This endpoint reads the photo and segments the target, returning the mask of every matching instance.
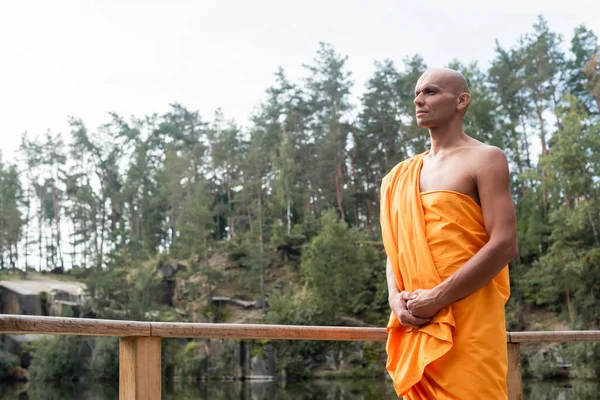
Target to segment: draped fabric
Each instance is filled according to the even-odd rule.
[[[507,352],[504,307],[510,293],[507,265],[492,281],[469,296],[440,310],[430,323],[418,329],[402,327],[392,311],[387,327],[388,337],[386,346],[388,358],[386,368],[393,380],[396,393],[406,399],[506,399]],[[431,289],[446,279],[469,260],[489,240],[480,206],[468,195],[448,190],[420,191],[420,173],[425,152],[399,164],[383,179],[381,191],[381,221],[383,241],[399,290]]]

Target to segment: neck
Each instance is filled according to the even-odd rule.
[[[446,126],[442,126],[429,129],[431,144],[430,155],[434,156],[438,153],[442,153],[446,150],[448,150],[458,146],[467,138],[466,134],[462,131],[462,121],[454,121]]]

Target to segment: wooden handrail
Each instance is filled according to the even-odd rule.
[[[600,341],[600,330],[589,330],[585,331],[537,331],[511,332],[507,333],[507,343],[528,343],[551,342],[558,342],[562,343],[571,342],[593,342]]]
[[[0,334],[47,334],[101,336],[121,336],[120,353],[120,400],[159,400],[161,391],[160,384],[160,338],[217,338],[242,339],[307,340],[347,341],[386,341],[387,335],[385,328],[286,325],[185,323],[149,322],[74,318],[31,316],[0,314]],[[539,342],[583,342],[600,341],[600,331],[553,331],[507,332],[508,359],[509,363],[507,382],[509,400],[523,400],[520,362],[520,344]]]
[[[309,340],[348,341],[386,341],[387,335],[385,328],[283,325],[249,324],[178,323],[149,322],[72,318],[12,315],[0,315],[0,333],[19,334],[47,334],[101,336],[114,336],[125,337],[129,336],[146,337],[185,338],[220,338],[243,339]]]
[[[175,323],[74,318],[31,316],[0,314],[0,333],[19,334],[48,334],[125,337],[130,336],[148,336],[171,338],[221,338],[244,339],[301,340],[352,341],[384,341],[388,338],[385,328],[318,326],[250,324],[188,323]],[[600,341],[600,330],[591,330],[587,331],[547,331],[507,332],[507,343],[558,342],[587,342]]]
[[[101,336],[116,336],[120,337],[135,336],[150,336],[151,332],[151,325],[147,322],[76,318],[15,315],[4,314],[0,316],[0,333],[17,334],[47,334],[70,335]]]

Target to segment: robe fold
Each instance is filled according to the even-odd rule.
[[[386,367],[392,379],[397,394],[407,400],[418,399],[506,399],[507,348],[504,307],[510,293],[508,270],[507,265],[493,280],[472,294],[442,309],[429,324],[417,329],[402,326],[392,311],[387,327],[388,337],[386,348],[388,357]],[[413,291],[417,289],[431,289],[449,277],[485,245],[489,239],[484,223],[481,207],[468,195],[448,190],[420,191],[420,173],[425,152],[399,164],[384,177],[381,188],[381,223],[384,246],[400,291]]]

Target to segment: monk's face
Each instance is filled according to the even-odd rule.
[[[429,129],[443,127],[449,125],[454,118],[461,117],[461,113],[466,107],[461,98],[460,84],[457,80],[457,75],[451,73],[443,70],[439,71],[434,70],[425,72],[418,81],[415,90],[416,119],[418,126]]]

